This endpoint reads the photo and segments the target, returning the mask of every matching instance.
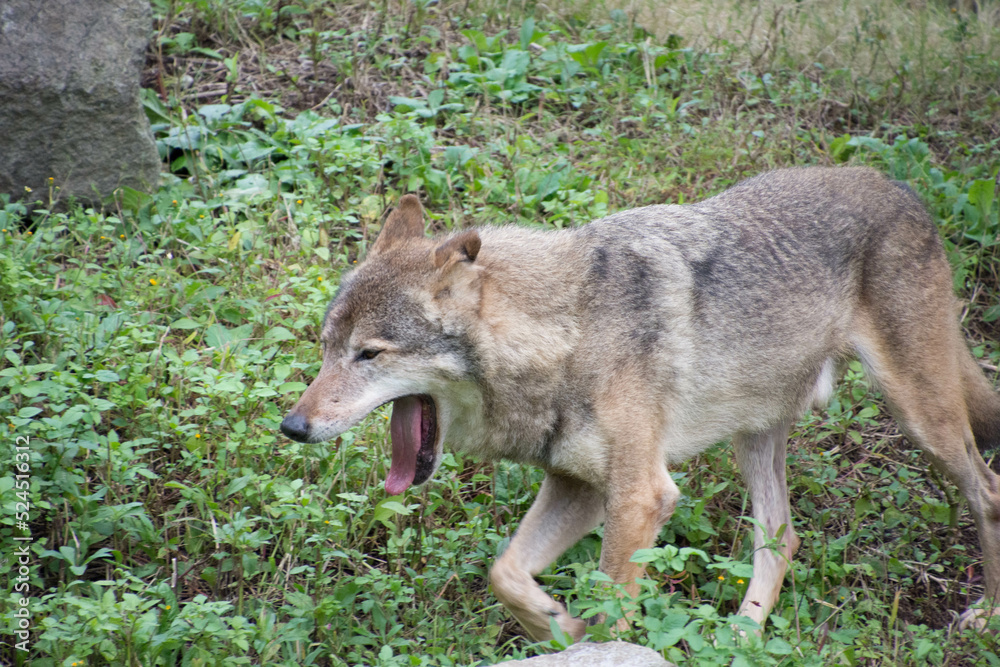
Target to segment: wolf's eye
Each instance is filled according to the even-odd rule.
[[[364,349],[358,354],[357,360],[372,360],[382,352],[382,350],[376,349]]]

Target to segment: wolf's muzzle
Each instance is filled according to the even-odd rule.
[[[297,414],[288,414],[283,420],[280,426],[280,430],[288,437],[299,442],[306,442],[309,429],[309,422],[304,416]]]

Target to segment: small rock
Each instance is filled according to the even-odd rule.
[[[621,641],[602,643],[578,643],[561,652],[527,659],[501,663],[501,667],[520,665],[527,667],[677,667],[662,658],[657,652],[649,648]]]

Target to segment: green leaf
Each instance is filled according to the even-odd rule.
[[[132,212],[136,212],[145,205],[152,201],[152,197],[148,194],[123,185],[119,191],[120,202],[125,209]]]
[[[994,304],[985,311],[983,315],[983,322],[990,323],[1000,319],[1000,304]]]
[[[93,408],[99,412],[103,412],[117,408],[116,404],[112,402],[105,399],[99,398],[90,399],[90,403]]]
[[[278,341],[295,340],[298,338],[285,327],[277,326],[269,330],[264,337],[269,340]]]
[[[435,110],[439,108],[443,102],[445,95],[445,90],[441,87],[430,92],[427,98],[427,102],[430,109]]]
[[[862,496],[855,501],[855,518],[861,518],[865,516],[873,510],[873,505],[869,498]]]
[[[20,394],[28,398],[33,398],[51,388],[51,383],[47,381],[30,381],[21,386],[19,390]]]
[[[596,65],[601,54],[607,45],[607,41],[602,41],[590,45],[586,48],[585,52],[590,65]]]
[[[567,48],[567,52],[576,62],[585,67],[595,67],[598,63],[600,55],[608,44],[605,40],[591,44],[574,45]]]
[[[171,323],[170,327],[176,329],[188,330],[193,329],[198,329],[201,325],[193,320],[188,318],[182,318]]]
[[[522,25],[520,32],[520,47],[522,51],[527,51],[534,38],[535,32],[535,19],[529,16]]]
[[[996,183],[991,179],[977,179],[969,186],[968,197],[969,202],[978,208],[980,213],[980,220],[981,224],[986,221],[991,217],[992,207],[994,201]]]
[[[379,510],[384,510],[394,514],[407,515],[411,514],[411,510],[397,501],[387,500],[380,502],[376,509]]]
[[[487,41],[485,35],[480,31],[472,29],[462,30],[462,34],[467,37],[480,53],[485,53],[488,49]]]
[[[774,638],[770,639],[765,646],[765,651],[775,655],[788,655],[792,653],[793,647],[786,641],[775,636]]]
[[[223,325],[218,323],[208,327],[205,333],[205,339],[208,346],[215,348],[220,348],[230,344],[243,342],[252,332],[252,325],[244,325],[230,330]]]
[[[224,56],[219,52],[215,50],[209,48],[201,47],[192,48],[192,52],[217,60],[224,60]]]
[[[555,616],[549,616],[550,631],[552,635],[550,642],[556,649],[563,650],[573,643],[571,638],[567,636],[558,623]]]
[[[230,481],[225,490],[225,496],[228,497],[242,490],[256,478],[255,474],[244,475]]]
[[[963,235],[983,246],[989,246],[998,242],[998,222],[995,218],[993,208],[996,184],[992,179],[979,179],[972,182],[966,195],[967,203],[962,206],[968,228]]]
[[[510,75],[520,77],[526,74],[530,61],[530,55],[524,51],[511,49],[505,52],[501,61],[500,68],[506,71],[501,81],[507,79]]]
[[[652,562],[658,558],[660,553],[659,549],[650,548],[646,549],[640,549],[634,552],[629,562],[640,563],[647,563]]]
[[[552,171],[545,176],[539,184],[538,189],[538,197],[537,201],[540,202],[552,194],[558,191],[561,185],[564,171]]]
[[[393,104],[395,108],[394,110],[403,113],[407,113],[419,109],[425,108],[427,105],[425,101],[406,97],[396,96],[390,96],[389,101]]]

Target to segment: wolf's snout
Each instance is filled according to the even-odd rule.
[[[309,428],[309,423],[306,417],[299,414],[289,413],[283,420],[280,426],[280,430],[288,437],[294,440],[302,442],[306,441]]]

